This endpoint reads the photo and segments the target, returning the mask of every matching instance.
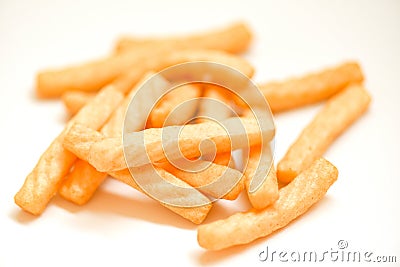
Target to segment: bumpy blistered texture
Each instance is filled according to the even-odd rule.
[[[279,163],[277,169],[277,174],[279,181],[285,183],[289,182],[311,164],[313,161],[322,156],[331,143],[348,127],[367,110],[370,101],[370,97],[367,91],[360,85],[354,85],[349,87],[337,95],[330,99],[312,121],[302,132],[289,149],[283,158]]]
[[[248,243],[258,238],[266,236],[290,223],[293,220],[308,210],[311,206],[322,198],[332,184],[336,181],[338,174],[336,167],[326,160],[322,158],[317,160],[306,170],[297,177],[288,185],[280,190],[279,194],[279,199],[271,206],[263,210],[253,210],[242,213],[238,213],[226,219],[203,225],[198,227],[198,243],[204,248],[211,250],[219,250],[236,245]]]
[[[246,178],[245,183],[246,188],[249,200],[253,207],[257,209],[262,209],[270,205],[276,201],[279,195],[278,190],[278,186],[275,168],[273,165],[271,152],[269,148],[264,151],[264,153],[261,153],[261,146],[255,146],[250,148],[250,152],[248,156],[246,169],[244,173]],[[261,184],[257,187],[255,191],[252,191],[250,185],[255,175],[260,176],[261,179],[255,179],[261,181]],[[263,158],[262,160],[261,155]]]
[[[211,122],[189,125],[184,126],[179,136],[178,146],[172,148],[180,151],[174,151],[176,159],[182,156],[179,152],[187,158],[194,158],[201,155],[199,148],[200,144],[206,140],[213,142],[218,153],[225,152],[240,148],[239,146],[245,147],[260,144],[262,136],[269,140],[274,136],[274,129],[272,124],[269,129],[261,129],[255,119],[251,118],[235,118],[229,120],[231,126],[241,125],[245,128],[237,127],[233,127],[235,132],[231,135],[216,123]],[[162,143],[162,135],[166,128],[151,128],[145,130],[141,133],[135,133],[131,136],[132,144],[128,147],[129,151],[127,160],[131,167],[135,167],[147,164],[149,159],[153,163],[167,160]],[[88,161],[98,170],[104,172],[115,171],[127,168],[121,138],[106,138],[91,145]],[[86,132],[91,130],[84,127],[74,126],[66,136],[65,145],[68,149],[78,154],[79,144],[69,140],[70,136],[77,135],[86,135]],[[142,149],[136,149],[142,145],[142,139],[136,135],[144,134],[144,141],[147,153],[144,158]],[[233,142],[238,147],[232,147]],[[170,153],[173,149],[168,149]]]
[[[349,62],[336,67],[302,77],[290,79],[282,82],[274,82],[258,85],[266,98],[273,112],[277,112],[295,108],[320,101],[328,98],[347,87],[350,84],[362,82],[364,78],[360,67],[357,63]]]
[[[59,187],[60,183],[68,173],[72,165],[77,157],[69,151],[65,149],[63,145],[65,136],[69,129],[75,122],[90,128],[97,129],[101,127],[109,117],[113,111],[122,100],[124,96],[112,86],[105,88],[90,102],[69,122],[61,134],[57,137],[43,154],[34,169],[27,177],[22,187],[15,196],[15,202],[24,210],[36,215],[41,214],[50,200],[56,193]]]
[[[181,36],[175,37],[140,39],[132,37],[126,37],[122,38],[117,42],[116,49],[117,52],[123,52],[123,51],[139,49],[142,47],[171,47],[171,49],[184,49],[188,48],[197,49],[212,49],[224,51],[231,53],[239,53],[245,51],[251,42],[252,36],[250,29],[244,23],[236,23],[230,26],[220,29],[189,36]]]
[[[39,97],[47,98],[52,97],[58,97],[67,91],[81,91],[92,92],[97,91],[104,86],[111,83],[113,84],[124,93],[131,89],[148,71],[158,71],[177,64],[194,61],[202,61],[217,62],[231,67],[237,69],[250,78],[254,72],[253,67],[245,60],[239,57],[221,51],[211,50],[195,50],[191,49],[174,51],[167,47],[154,47],[150,49],[145,47],[140,49],[117,54],[110,57],[89,63],[60,70],[46,71],[38,74],[36,92]]]

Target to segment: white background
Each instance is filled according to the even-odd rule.
[[[1,166],[0,193],[0,266],[67,266],[214,265],[244,266],[270,264],[258,261],[258,254],[268,246],[273,250],[301,251],[308,250],[324,251],[337,248],[336,243],[340,238],[349,242],[349,251],[371,251],[378,255],[395,255],[400,262],[399,165],[400,27],[400,1],[200,1],[196,2],[182,1],[85,1],[26,1],[0,0],[0,162]],[[56,196],[43,215],[37,218],[23,212],[14,204],[13,197],[41,154],[62,129],[67,118],[60,101],[44,101],[34,98],[35,74],[43,68],[61,66],[103,56],[110,52],[117,37],[126,33],[147,36],[187,33],[225,25],[236,20],[245,20],[255,33],[254,43],[246,56],[257,69],[255,80],[259,82],[280,79],[337,64],[350,59],[359,61],[366,76],[365,84],[373,98],[369,111],[335,142],[325,156],[339,168],[339,179],[323,200],[303,216],[278,233],[248,245],[217,252],[206,252],[197,245],[195,226],[124,185],[111,180],[107,181],[88,204],[82,207],[76,206]],[[288,147],[321,106],[317,105],[276,115],[277,133],[277,159],[281,158]],[[208,218],[208,222],[248,207],[244,197],[233,203],[217,205]]]

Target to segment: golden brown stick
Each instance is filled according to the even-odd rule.
[[[199,122],[203,122],[207,121],[207,118],[213,119],[219,121],[229,118],[233,114],[231,107],[229,97],[232,93],[228,90],[224,89],[221,87],[213,85],[207,85],[204,91],[203,99],[200,102],[198,116],[205,117],[197,119]]]
[[[196,224],[199,224],[204,221],[208,213],[212,207],[212,203],[196,207],[181,207],[169,205],[160,201],[159,203],[172,211],[177,214],[187,219]],[[111,177],[123,182],[141,192],[146,194],[137,184],[133,178],[129,170],[127,169],[109,173]],[[160,175],[166,180],[173,184],[179,185],[184,187],[188,187],[188,185],[182,181],[173,176],[173,175],[166,172],[161,169],[157,169]],[[196,193],[195,197],[200,198],[205,197],[200,194],[198,196]],[[202,200],[206,202],[206,199]]]
[[[264,237],[287,225],[293,220],[307,211],[312,205],[320,200],[325,194],[331,185],[336,181],[338,174],[336,167],[326,160],[321,158],[317,160],[306,170],[297,177],[288,185],[279,191],[279,198],[273,205],[263,210],[252,210],[247,212],[235,214],[226,219],[221,220],[205,225],[199,226],[197,235],[199,244],[202,247],[211,250],[219,250],[236,245],[248,243],[261,237]]]
[[[65,179],[60,187],[59,192],[62,197],[79,205],[82,205],[91,199],[97,189],[107,177],[107,173],[98,172],[95,168],[85,161],[78,159],[73,169]],[[116,108],[107,122],[103,126],[101,130],[102,134],[112,137],[117,136],[122,136],[122,130],[126,111],[138,87],[148,79],[153,73],[148,73],[129,93],[122,102],[120,106]],[[94,135],[85,136],[76,136],[77,141],[82,142],[82,146],[87,146],[96,139],[103,139],[102,135],[92,136]],[[85,158],[89,155],[80,155],[80,158]],[[90,147],[86,147],[83,151],[89,151]],[[141,119],[145,122],[145,117]]]
[[[68,200],[78,205],[82,205],[88,202],[92,197],[97,189],[103,182],[106,178],[108,174],[106,173],[99,172],[93,167],[85,161],[78,159],[75,163],[74,168],[66,177],[59,189],[59,193],[63,198]]]
[[[201,155],[198,145],[202,144],[202,149],[205,154],[212,153],[215,149],[219,153],[226,152],[246,146],[250,146],[260,144],[263,138],[268,142],[274,135],[274,130],[273,125],[266,125],[261,129],[257,121],[252,118],[232,118],[224,121],[224,125],[235,135],[233,140],[228,132],[219,125],[213,122],[209,122],[197,124],[187,125],[183,127],[173,126],[162,128],[155,128],[147,129],[142,132],[129,134],[129,144],[125,147],[127,159],[131,167],[135,167],[147,164],[149,158],[153,163],[164,161],[168,158],[163,149],[169,152],[168,156],[169,160],[173,159],[177,159],[183,156],[187,158],[195,158]],[[107,138],[93,144],[90,149],[89,161],[97,170],[105,172],[120,170],[127,168],[121,138]],[[75,125],[69,131],[64,141],[64,146],[71,151],[78,155],[83,152],[76,151],[83,148],[76,139],[83,135],[87,135],[91,130],[87,128],[79,125]],[[180,132],[179,138],[173,136],[168,139],[168,149],[163,147],[163,136],[169,136],[173,132]],[[143,140],[142,136],[144,136],[145,143],[144,143],[147,154],[143,155],[141,147],[143,146]],[[176,147],[171,145],[176,143]]]
[[[215,164],[216,164],[229,167],[229,168],[236,169],[236,164],[235,160],[232,156],[232,152],[227,152],[223,153],[220,153],[215,155],[215,157],[212,161]],[[226,199],[236,199],[238,196],[243,190],[245,186],[244,183],[246,178],[244,174],[241,179],[231,191],[232,192],[230,196],[226,196]],[[209,161],[211,161],[206,158],[205,156],[204,160]]]
[[[164,96],[154,109],[152,111],[150,115],[149,120],[151,123],[151,127],[160,128],[165,126],[176,125],[181,125],[187,123],[193,116],[197,109],[198,101],[194,100],[200,97],[202,93],[202,89],[199,84],[187,84],[175,89]]]
[[[74,115],[88,102],[95,97],[95,93],[89,93],[78,91],[68,91],[64,93],[63,93],[61,98],[67,110],[69,115]]]
[[[235,23],[227,27],[195,35],[160,38],[148,38],[148,39],[129,37],[124,37],[119,40],[116,45],[116,52],[122,52],[127,50],[138,49],[145,47],[152,47],[156,46],[171,47],[171,49],[211,49],[225,51],[231,53],[239,53],[245,51],[250,44],[252,38],[252,34],[249,28],[244,23]]]
[[[129,51],[88,63],[57,70],[49,70],[40,72],[37,77],[37,83],[36,92],[39,97],[45,98],[58,97],[67,91],[82,91],[91,92],[96,91],[108,84],[129,68],[137,68],[141,61],[145,60],[152,57],[162,55],[165,51],[161,48],[150,51],[147,49],[143,49],[136,51]]]
[[[182,191],[174,190],[174,192],[170,192],[170,190],[165,190],[165,186],[162,184],[151,184],[152,188],[159,188],[158,192],[163,194],[164,199],[169,199],[173,198],[182,201],[182,205],[193,203],[205,203],[197,207],[179,207],[163,203],[163,199],[159,199],[161,204],[185,218],[195,223],[200,223],[204,220],[212,206],[210,202],[206,197],[196,190],[192,189],[190,194],[181,194]],[[110,173],[111,176],[130,185],[141,192],[146,193],[138,186],[128,170],[127,169],[116,172]],[[188,184],[184,182],[162,169],[155,167],[158,174],[165,180],[175,185],[182,187],[191,188]],[[107,138],[103,135],[93,130],[88,130],[85,138],[88,139],[92,136],[97,139],[102,138]],[[143,176],[150,171],[153,167],[149,165],[141,167],[141,172]],[[79,155],[82,160],[81,162],[85,163],[88,159],[88,154],[81,151]],[[103,177],[99,177],[100,179],[93,181],[94,184],[98,182]],[[85,188],[80,187],[77,191]],[[86,166],[84,170],[89,170]],[[161,192],[162,189],[166,192]],[[75,138],[79,138],[76,135]],[[89,188],[90,191],[93,188]]]
[[[263,153],[261,153],[261,146],[255,146],[250,148],[250,152],[248,156],[247,165],[244,173],[246,178],[245,181],[245,185],[248,197],[250,202],[254,208],[258,209],[262,209],[270,205],[275,202],[279,195],[278,190],[278,184],[275,169],[273,165],[271,152],[268,145],[264,144],[265,148]],[[255,190],[251,191],[251,183],[253,182],[260,183]]]
[[[340,91],[350,84],[362,82],[364,78],[360,67],[357,63],[349,62],[330,69],[300,77],[281,82],[274,82],[258,85],[268,102],[273,112],[278,112],[314,103],[328,98]]]
[[[280,182],[287,183],[309,166],[313,161],[323,155],[323,154],[329,146],[340,134],[365,112],[370,102],[370,97],[366,90],[360,85],[354,85],[349,87],[329,100],[320,112],[316,115],[312,121],[302,132],[295,142],[294,142],[278,165],[277,170],[277,175]]]
[[[213,162],[214,163],[220,165],[227,166],[234,169],[236,168],[236,164],[234,159],[232,156],[230,151],[228,152],[216,154],[214,158],[210,158],[207,156],[204,157],[204,160]]]
[[[196,163],[183,161],[178,162],[177,167],[168,162],[159,164],[158,166],[182,180],[195,188],[197,188],[202,192],[215,198],[221,198],[229,200],[233,200],[236,199],[244,187],[241,181],[244,177],[242,173],[226,166],[220,165],[210,162],[200,160],[196,160]]]
[[[96,94],[77,91],[68,91],[63,94],[62,99],[69,113],[73,115],[75,113],[89,101]],[[225,89],[225,90],[217,86],[207,85],[205,90],[204,97],[212,98],[218,100],[227,105],[231,105],[230,100],[234,99],[235,102],[240,101],[237,97],[229,91]],[[203,107],[203,103],[200,103],[201,107],[199,109],[199,115],[203,116],[214,117],[219,120],[228,118],[232,113],[226,109],[222,109],[219,107],[215,108],[215,105],[207,105],[207,104]],[[115,80],[114,83],[123,83],[123,76],[120,76],[119,79]],[[134,73],[135,77],[140,74]],[[203,122],[205,120],[199,120],[199,122]],[[218,88],[218,90],[214,90],[214,88]],[[141,74],[141,71],[137,72]]]
[[[130,51],[109,57],[109,58],[86,64],[65,69],[50,71],[45,71],[38,74],[37,79],[37,95],[44,98],[57,97],[67,91],[82,91],[91,92],[99,90],[101,87],[111,82],[115,84],[117,88],[131,88],[147,71],[159,71],[167,67],[181,63],[195,61],[208,61],[215,62],[227,65],[237,69],[250,78],[253,73],[253,69],[249,63],[243,59],[220,51],[208,50],[185,50],[166,53],[166,49],[162,48],[146,49]],[[114,81],[118,76],[118,80]]]
[[[72,153],[64,149],[63,145],[65,134],[74,123],[78,123],[94,129],[101,127],[108,118],[114,109],[123,99],[123,95],[112,86],[105,88],[74,117],[67,125],[63,131],[52,143],[42,155],[34,169],[27,177],[22,187],[15,196],[15,203],[20,206],[23,210],[27,211],[35,215],[41,214],[48,203],[57,191],[61,181],[69,171],[76,158]]]

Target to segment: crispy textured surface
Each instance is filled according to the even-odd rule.
[[[360,66],[354,62],[349,62],[338,66],[316,73],[297,78],[293,78],[282,82],[273,82],[259,85],[259,87],[268,101],[271,109],[273,112],[277,112],[286,110],[317,102],[328,98],[353,83],[358,83],[362,82],[364,78]]]
[[[63,148],[65,134],[74,123],[78,123],[94,129],[100,128],[108,118],[117,105],[122,101],[123,95],[112,86],[105,88],[90,102],[82,109],[78,113],[67,125],[63,131],[52,143],[42,155],[34,169],[27,177],[23,185],[19,191],[15,196],[15,203],[20,206],[23,210],[27,211],[35,215],[41,214],[50,200],[57,191],[61,181],[68,172],[76,159],[75,155]]]
[[[197,124],[190,124],[183,127],[171,126],[176,128],[148,129],[144,131],[146,149],[148,157],[152,162],[166,161],[167,157],[164,150],[168,151],[168,159],[180,158],[183,154],[186,158],[195,158],[203,154],[207,154],[214,151],[218,153],[226,152],[247,146],[255,145],[260,143],[262,136],[268,140],[272,138],[274,134],[273,125],[266,125],[265,129],[260,129],[258,122],[252,118],[232,118],[222,122],[225,127],[229,130],[224,129],[221,125],[214,122],[208,122]],[[128,146],[128,162],[133,166],[139,166],[148,162],[147,157],[143,161],[139,157],[142,155],[136,155],[133,144],[131,152]],[[101,142],[107,143],[109,140],[104,140],[92,145],[93,152],[92,157],[94,166],[98,158],[100,164],[101,160],[98,153],[106,147]],[[171,129],[174,131],[180,130],[179,135],[179,139],[175,137],[167,138],[168,142],[167,147],[163,147],[162,136],[167,136]],[[179,146],[168,146],[174,141],[178,141]],[[136,135],[132,135],[133,140]]]
[[[234,129],[231,136],[219,125],[213,122],[209,122],[184,126],[179,135],[179,139],[171,138],[169,144],[174,140],[178,141],[179,146],[169,147],[169,151],[173,153],[168,155],[169,158],[179,158],[183,155],[187,158],[195,158],[201,155],[199,148],[199,144],[204,144],[204,141],[210,141],[216,146],[209,146],[208,149],[216,150],[218,153],[225,152],[247,146],[260,144],[262,136],[267,139],[271,139],[274,134],[273,124],[269,129],[260,129],[257,121],[252,118],[235,118],[227,120],[225,124]],[[132,168],[147,164],[149,158],[152,163],[156,162],[165,161],[166,159],[162,143],[162,136],[163,130],[167,128],[151,128],[138,133],[134,133],[130,137],[131,143],[128,148],[127,159]],[[104,172],[115,171],[127,168],[124,155],[123,146],[121,138],[106,138],[93,144],[90,149],[90,153],[88,161],[98,170]],[[83,135],[87,135],[91,130],[85,127],[75,125],[68,132],[65,139],[64,146],[69,150],[78,155],[82,153],[78,150],[82,147],[73,140],[69,140],[71,136]],[[137,149],[138,146],[142,146],[141,135],[144,135],[147,156],[142,154],[142,149]],[[238,129],[237,125],[243,125],[243,129]],[[180,151],[172,151],[172,149],[178,150],[178,147]]]
[[[159,166],[167,171],[195,188],[199,188],[200,191],[215,198],[221,198],[229,200],[233,200],[237,198],[240,193],[244,188],[243,181],[243,174],[237,170],[210,162],[199,160],[195,163],[186,164],[181,161],[177,167],[168,162],[159,164]],[[234,185],[229,189],[229,184]]]
[[[78,159],[75,164],[74,168],[67,176],[60,187],[59,194],[64,198],[78,205],[82,205],[88,202],[91,198],[96,190],[102,183],[107,177],[107,173],[98,172],[97,170],[85,161]]]
[[[245,181],[245,185],[249,201],[255,209],[262,209],[270,205],[278,199],[279,195],[278,188],[278,184],[275,169],[272,162],[268,160],[261,160],[261,156],[264,157],[269,157],[261,153],[261,146],[255,146],[250,148],[250,151],[246,168],[244,173],[246,178]],[[256,175],[262,177],[261,184],[253,193],[250,189],[250,185],[252,180]],[[265,153],[271,153],[269,149]]]
[[[107,176],[107,174],[98,171],[88,163],[80,159],[78,159],[73,169],[60,186],[59,193],[62,197],[79,205],[82,205],[89,201],[99,186],[100,186]],[[102,126],[101,133],[106,136],[121,136],[126,110],[134,95],[137,89],[152,73],[149,73],[143,77],[142,81],[132,88],[130,92],[121,103],[114,111],[108,121]],[[76,143],[80,139],[85,138],[87,142],[81,145],[89,145],[91,140],[99,139],[103,139],[103,136],[90,133],[88,136],[80,135],[76,136]],[[88,152],[91,146],[89,146],[82,150],[82,152]],[[85,158],[85,155],[80,155],[78,158]]]
[[[329,146],[340,134],[365,112],[370,102],[370,97],[367,91],[360,85],[354,85],[349,87],[329,100],[322,109],[306,127],[289,149],[283,158],[279,163],[277,167],[277,175],[280,182],[287,183],[289,182],[306,168],[316,159],[323,155],[323,154]]]
[[[83,154],[78,156],[79,158],[75,164],[74,168],[62,183],[59,190],[59,193],[62,197],[79,205],[83,205],[89,201],[99,186],[100,186],[107,176],[108,174],[97,171],[95,168],[85,161],[80,159],[89,157]],[[127,96],[119,107],[115,110],[110,118],[100,131],[107,136],[117,136],[121,135],[125,112],[130,100],[129,96]],[[101,140],[105,137],[99,134],[91,134],[85,136],[81,134],[75,135],[71,135],[70,141],[81,144],[82,145],[81,149],[75,151],[77,153],[81,152],[84,153],[89,153],[91,144],[96,140]]]
[[[205,155],[204,160],[213,162],[214,163],[220,165],[227,166],[234,169],[236,168],[236,163],[230,151],[228,152],[220,153],[216,154],[214,158],[211,157],[210,160],[207,155],[206,157]]]
[[[231,105],[229,98],[233,95],[230,91],[218,86],[214,85],[206,85],[205,88],[203,98],[208,98],[214,100],[212,101],[205,99],[203,99],[200,103],[199,107],[198,116],[206,117],[204,118],[205,119],[199,118],[198,121],[201,122],[207,121],[205,118],[209,118],[219,121],[226,119],[231,117],[232,113],[230,109]]]
[[[165,204],[167,203],[159,202],[164,206],[181,216],[197,224],[201,223],[206,217],[212,206],[211,202],[206,205],[195,207],[181,207]],[[141,192],[146,194],[136,183],[128,169],[124,169],[116,172],[107,173],[111,176],[133,187]],[[79,203],[80,200],[87,201],[87,192],[79,192],[79,190],[92,190],[96,183],[101,183],[102,177],[98,171],[96,174],[91,173],[90,175],[98,176],[94,183],[89,184],[86,188],[80,185],[78,189],[71,188],[76,191],[71,193],[73,193],[68,196],[74,197],[74,194],[81,194],[77,198],[72,199]],[[191,186],[162,169],[156,167],[159,174],[163,179],[173,184],[183,187],[191,188]],[[201,202],[209,202],[206,197],[196,190],[192,197],[197,198],[202,198]],[[89,131],[86,131],[88,137],[91,133],[95,137],[102,136],[99,132],[93,130]],[[88,158],[88,153],[80,153],[82,162],[87,163]],[[172,197],[178,198],[182,198],[183,200],[187,200],[187,195],[186,197],[175,194],[167,190],[166,194],[171,193]],[[81,126],[77,125],[72,127],[73,128]],[[164,189],[161,184],[160,190]],[[89,170],[86,166],[84,170]],[[157,185],[153,185],[153,187],[157,187]],[[106,138],[104,135],[102,138]]]
[[[80,91],[93,92],[112,82],[114,86],[125,93],[149,71],[159,71],[167,67],[182,63],[193,61],[205,61],[216,62],[230,66],[237,69],[250,78],[253,74],[254,70],[248,62],[241,58],[224,52],[211,50],[189,50],[175,51],[168,53],[169,49],[159,47],[155,47],[151,49],[146,48],[125,52],[94,62],[58,70],[46,71],[39,73],[37,77],[37,81],[36,92],[38,96],[43,98],[58,97],[67,91]]]
[[[297,177],[288,185],[279,191],[279,199],[271,206],[262,210],[252,210],[247,212],[235,214],[226,219],[213,222],[209,224],[199,226],[197,238],[201,247],[211,250],[219,250],[236,245],[248,243],[260,237],[264,237],[281,228],[287,225],[293,220],[307,211],[311,206],[322,198],[332,184],[336,181],[338,174],[336,167],[326,160],[322,158],[317,160],[306,170]]]
[[[95,95],[94,93],[90,93],[78,91],[68,91],[64,93],[63,93],[61,97],[63,103],[70,116],[74,115],[87,103],[92,99],[93,99]]]
[[[169,205],[162,202],[158,202],[162,205],[171,210],[171,211],[196,224],[200,224],[207,217],[208,213],[212,207],[212,203],[211,203],[197,207],[181,207]],[[110,176],[122,182],[147,195],[137,183],[136,183],[128,169],[115,172],[109,172]],[[190,187],[188,184],[177,178],[171,174],[163,170],[156,167],[157,171],[164,179],[173,184],[178,185],[184,187]],[[201,197],[200,192],[198,196],[196,193],[196,197]],[[179,197],[178,195],[174,197]]]
[[[250,78],[254,75],[254,70],[250,63],[242,58],[225,52],[214,50],[201,49],[201,50],[186,49],[167,54],[162,57],[158,59],[152,58],[147,62],[148,66],[155,66],[151,70],[155,69],[155,70],[159,71],[167,67],[186,62],[201,61],[217,63],[223,64],[231,67],[238,70],[248,77]]]
[[[174,212],[191,221],[197,224],[201,223],[204,220],[212,206],[211,203],[197,207],[179,207],[170,205],[160,202],[160,203],[168,208]],[[146,194],[136,183],[128,170],[126,169],[115,172],[108,173],[113,177],[121,181]],[[171,174],[162,169],[156,167],[157,171],[162,178],[167,181],[178,186],[190,188],[190,185],[177,178]],[[208,202],[207,198],[203,195],[197,191],[193,192],[198,192],[192,196],[195,198],[203,198],[202,202]],[[182,196],[173,192],[165,192],[167,193],[171,193],[172,197],[181,198],[185,201],[185,197],[187,198],[189,196]],[[94,136],[101,134],[93,130],[89,131],[88,129],[86,136],[90,136],[90,132]],[[83,156],[81,159],[87,162],[87,153],[79,153]],[[146,166],[142,166],[144,172],[146,170]],[[163,189],[162,184],[159,189],[161,190]],[[157,188],[157,185],[153,185],[153,187]]]
[[[125,120],[125,116],[128,108],[138,90],[142,85],[146,83],[149,78],[155,73],[151,71],[146,73],[130,91],[125,98],[119,107],[115,110],[110,118],[101,130],[102,134],[108,137],[115,137],[122,136],[123,128]],[[141,121],[138,125],[144,124],[147,118],[143,113],[141,116],[135,116],[135,119]],[[153,95],[153,92],[148,92],[147,98],[151,98],[153,100],[149,95]],[[139,130],[138,128],[133,130]]]
[[[201,33],[196,35],[182,36],[162,38],[151,38],[147,39],[130,37],[124,37],[119,40],[116,45],[116,51],[118,52],[140,48],[144,46],[148,47],[161,46],[170,47],[174,49],[185,49],[189,48],[196,49],[211,49],[225,51],[229,53],[239,53],[245,51],[250,44],[252,38],[252,34],[249,28],[244,23],[235,23],[227,27],[211,31]]]
[[[187,84],[189,85],[184,85],[177,88],[165,95],[152,111],[149,117],[149,121],[151,122],[151,127],[160,128],[165,126],[176,125],[181,125],[187,123],[189,119],[191,119],[196,112],[197,108],[198,101],[194,101],[191,99],[195,99],[201,96],[202,92],[202,88],[197,84]],[[190,101],[190,104],[182,104],[186,101]]]

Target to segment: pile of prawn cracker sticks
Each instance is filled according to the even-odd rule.
[[[40,216],[56,193],[71,202],[82,205],[89,201],[106,178],[111,177],[124,183],[145,194],[132,177],[127,167],[122,150],[122,131],[126,110],[137,88],[151,75],[168,67],[185,62],[204,61],[220,63],[236,69],[251,79],[254,72],[252,65],[239,55],[248,49],[252,40],[252,33],[248,26],[242,23],[236,23],[223,28],[187,36],[144,38],[125,37],[120,39],[111,55],[99,60],[62,69],[45,71],[38,73],[36,92],[39,98],[61,98],[71,116],[64,129],[50,144],[15,196],[15,203],[25,211]],[[231,178],[240,181],[222,199],[235,200],[241,192],[245,191],[252,206],[251,210],[234,214],[227,218],[198,226],[198,242],[201,247],[210,250],[218,250],[249,242],[268,235],[285,226],[308,210],[311,206],[322,198],[338,176],[338,171],[334,165],[322,157],[333,141],[368,109],[370,96],[362,84],[364,79],[360,66],[354,62],[346,62],[340,65],[283,81],[261,83],[257,85],[268,102],[273,114],[324,101],[323,106],[294,142],[276,166],[259,166],[261,151],[266,148],[260,144],[260,138],[253,138],[248,148],[249,154],[247,167],[241,170],[235,166],[231,151],[218,151],[208,168],[197,173],[184,171],[161,159],[159,151],[154,151],[154,161],[142,168],[145,173],[147,168],[155,168],[161,177],[172,184],[196,188],[210,183],[227,170]],[[164,123],[168,115],[175,107],[188,100],[203,96],[209,97],[230,105],[240,114],[240,118],[248,127],[247,137],[260,135],[255,119],[247,115],[246,107],[236,104],[237,100],[229,91],[217,86],[189,84],[175,90],[166,95],[152,111],[149,118],[138,118],[145,127],[133,129],[154,136],[154,143],[160,142],[159,127],[170,127]],[[186,146],[187,155],[192,155],[201,140],[203,131],[218,133],[215,122],[198,120],[196,124],[189,125],[186,137],[193,141]],[[196,224],[202,224],[214,203],[196,207],[180,207],[158,202],[175,213]],[[197,106],[189,107],[182,115],[197,113],[207,116],[217,116],[221,119],[229,119],[231,114],[217,110],[212,106],[195,102]],[[250,191],[250,183],[255,175],[263,175],[262,184],[254,191]],[[184,123],[186,118],[177,117],[172,125]],[[197,198],[208,197],[199,191]],[[218,140],[225,142],[224,136],[218,136]],[[207,194],[219,194],[211,189]],[[259,167],[265,172],[256,174]]]

